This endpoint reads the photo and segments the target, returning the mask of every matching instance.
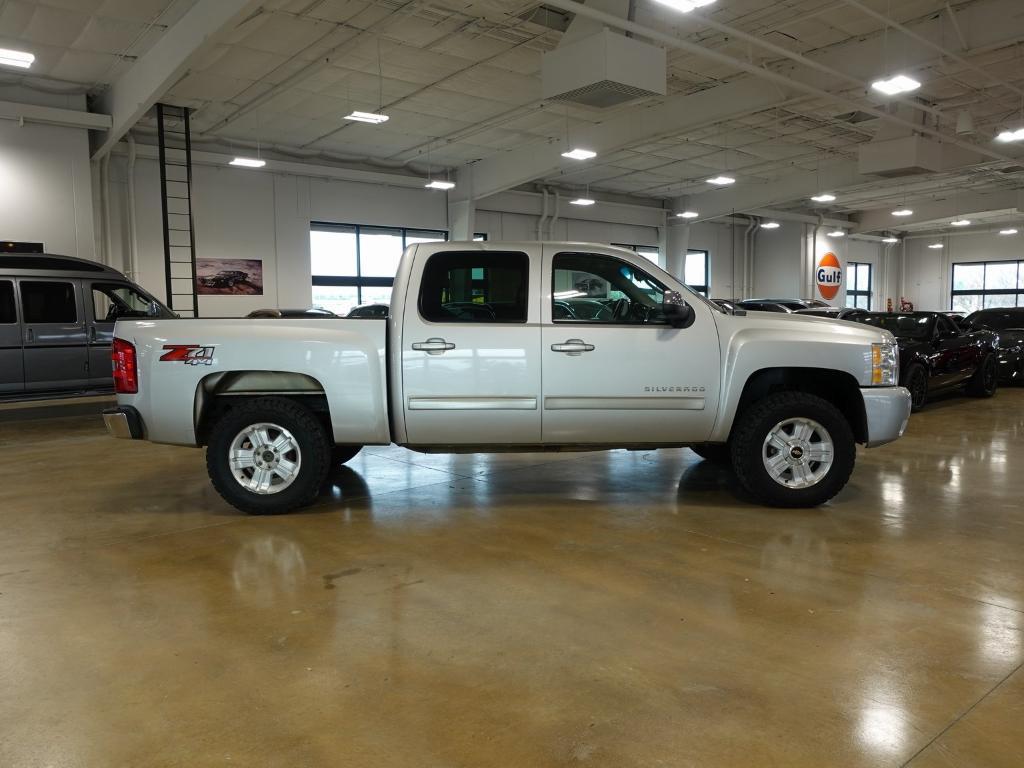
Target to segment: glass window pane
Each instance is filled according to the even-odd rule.
[[[965,294],[963,295],[954,295],[952,301],[952,310],[967,313],[969,313],[983,308],[983,298],[981,294]]]
[[[856,263],[850,263],[847,265],[845,279],[848,290],[857,290],[856,280],[857,276]]]
[[[438,252],[429,258],[422,277],[419,302],[421,315],[431,322],[458,323],[521,323],[526,322],[529,266],[527,254],[520,252],[453,252]]]
[[[150,316],[150,300],[137,291],[128,286],[92,284],[93,314],[94,319],[98,321],[114,321],[121,318]]]
[[[586,253],[558,253],[554,260],[552,313],[555,321],[576,321],[630,324],[665,323],[661,307],[666,288],[648,274],[613,257]]]
[[[636,249],[637,253],[655,264],[659,264],[659,252],[658,248],[641,246]]]
[[[857,264],[857,290],[868,292],[871,290],[871,264]]]
[[[17,320],[13,287],[12,281],[0,281],[0,324],[14,324]]]
[[[366,277],[394,277],[397,272],[398,263],[403,251],[402,238],[402,231],[398,229],[393,229],[362,227],[359,234],[360,258],[360,275]],[[425,242],[420,240],[416,242]]]
[[[56,282],[21,282],[22,309],[25,324],[70,323],[77,323],[77,311],[74,286],[70,283]]]
[[[425,230],[410,230],[406,230],[406,246],[417,243],[442,242],[448,241],[446,235],[443,231]],[[474,235],[474,241],[478,238]]]
[[[957,291],[964,290],[981,290],[984,286],[984,264],[954,264],[953,269],[953,290]]]
[[[356,239],[355,228],[340,227],[327,230],[312,229],[310,234],[311,256],[311,275],[334,276],[353,276],[357,275],[356,258]]]
[[[361,289],[361,304],[390,304],[393,288],[390,286],[363,286]]]
[[[354,286],[312,286],[312,307],[327,309],[341,316],[347,315],[350,310],[359,304],[358,297],[358,289]]]
[[[991,294],[984,297],[984,308],[991,308],[1012,307],[1016,306],[1016,294]]]
[[[984,281],[986,290],[1016,289],[1017,285],[1017,262],[1007,262],[1005,263],[990,263],[986,264]]]
[[[707,286],[706,261],[706,254],[703,252],[688,252],[686,258],[684,273],[684,283],[690,286]]]

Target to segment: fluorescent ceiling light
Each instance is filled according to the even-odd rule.
[[[433,180],[428,182],[424,187],[428,189],[449,190],[455,187],[455,183],[450,181],[440,180]]]
[[[0,65],[4,65],[25,69],[31,68],[36,56],[30,53],[14,50],[0,48]]]
[[[684,13],[688,13],[698,8],[712,4],[716,0],[656,0],[657,2]]]
[[[903,208],[892,211],[892,215],[898,217],[905,217],[913,215],[913,210],[907,208]]]
[[[761,229],[777,229],[781,226],[778,222],[770,221],[761,224]]]
[[[561,153],[561,156],[569,159],[578,160],[586,160],[591,159],[597,156],[596,152],[587,149],[579,148],[573,148],[572,150]]]
[[[951,222],[951,226],[956,227],[964,227],[968,226],[972,223],[971,220],[965,219],[959,219]]]
[[[837,199],[835,195],[828,193],[823,193],[811,197],[810,200],[821,203],[832,202]]]
[[[997,141],[1006,143],[1020,141],[1024,141],[1024,128],[1019,128],[1021,129],[1003,131],[996,137]]]
[[[844,230],[838,229],[828,233],[828,237],[837,238],[845,237],[846,233]]]
[[[1018,230],[1014,228],[1000,230],[999,234],[1005,236],[1018,234]]]
[[[229,164],[233,166],[238,166],[252,168],[261,168],[266,165],[266,161],[261,159],[241,157],[235,157]]]
[[[922,84],[918,81],[904,75],[897,75],[888,79],[879,80],[872,83],[872,88],[887,95],[896,95],[913,91],[918,89]]]
[[[900,242],[899,238],[895,237],[887,237],[882,240],[883,243],[892,244],[896,244]]]
[[[691,219],[699,217],[699,213],[695,211],[684,211],[676,214],[676,217],[686,219]]]
[[[707,179],[707,183],[722,186],[727,186],[735,183],[736,179],[732,177],[723,175],[718,176]]]
[[[936,250],[941,249],[945,246],[941,243],[935,243],[928,245],[928,248],[931,249]]]
[[[345,116],[345,119],[360,122],[372,124],[380,124],[389,120],[389,116],[382,114],[365,112],[356,110]]]
[[[570,201],[570,204],[581,206],[587,206],[594,205],[596,201],[589,198],[581,197]]]

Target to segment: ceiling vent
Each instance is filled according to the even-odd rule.
[[[607,108],[643,98],[663,96],[667,93],[666,55],[663,49],[606,29],[595,34],[545,53],[542,60],[542,98],[577,103],[592,107]]]
[[[572,16],[567,12],[542,4],[533,7],[519,14],[518,18],[526,22],[536,24],[545,28],[563,33],[568,30]]]

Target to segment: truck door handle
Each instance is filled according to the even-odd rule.
[[[97,342],[97,334],[95,326],[91,326],[89,329],[89,338],[90,342]]]
[[[411,345],[412,349],[418,351],[424,351],[432,355],[439,355],[449,350],[455,349],[456,344],[447,342],[442,338],[430,338],[423,342],[418,342]]]
[[[570,356],[578,356],[585,352],[594,351],[595,345],[588,344],[579,339],[568,339],[565,343],[559,344],[551,344],[551,351],[564,353]]]
[[[27,336],[27,342],[31,342],[30,343],[34,341],[34,331],[32,328],[28,328],[26,332]]]

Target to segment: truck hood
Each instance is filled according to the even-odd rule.
[[[720,316],[731,329],[751,329],[776,331],[781,335],[791,334],[796,339],[815,337],[829,337],[835,340],[850,343],[860,342],[866,345],[883,342],[892,343],[896,341],[892,334],[885,330],[850,321],[796,314],[788,314],[765,312],[749,312],[744,316],[725,314]]]

